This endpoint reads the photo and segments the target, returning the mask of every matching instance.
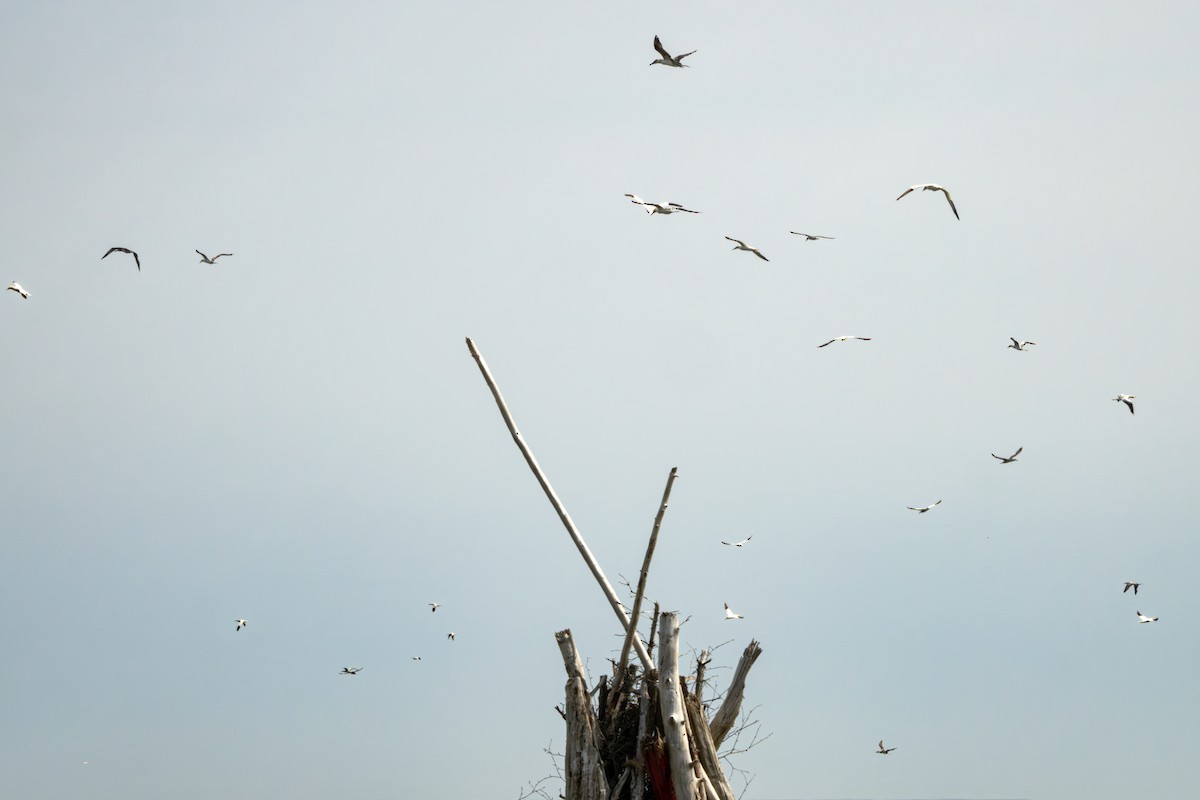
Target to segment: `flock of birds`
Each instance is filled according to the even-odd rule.
[[[343,675],[356,675],[363,670],[363,667],[343,667],[338,674]],[[235,632],[239,631],[248,626],[248,620],[239,618],[235,620],[236,625]],[[437,609],[443,606],[437,602],[432,602],[427,605],[429,605],[431,612],[436,613]],[[449,632],[446,638],[450,641],[456,641],[456,632]],[[422,661],[422,657],[418,655],[409,657],[414,661]]]
[[[650,215],[658,214],[667,215],[679,212],[694,214],[701,213],[674,202],[660,203],[646,201],[635,194],[627,193],[632,203],[641,206]],[[957,221],[961,219],[952,195],[946,187],[935,183],[921,183],[908,187],[895,198],[897,202],[913,192],[922,191],[940,192],[945,198]],[[672,57],[656,35],[654,39],[654,48],[661,56],[650,64],[679,68],[690,67],[682,60],[698,51],[693,51]],[[739,239],[726,235],[725,239],[734,243],[733,250],[745,251],[753,254],[763,261],[770,261],[760,250]],[[816,347],[823,348],[835,343],[853,340],[871,341],[871,337],[846,335],[834,337]],[[1027,352],[1036,342],[1009,337],[1011,342],[1007,347],[1022,352]],[[1003,465],[1015,463],[1024,449],[1020,446],[1011,456],[991,455]],[[793,235],[803,236],[806,242],[835,239],[835,237],[792,231]],[[744,620],[743,615],[732,610],[728,603],[724,603],[724,620]],[[1133,395],[1119,394],[1112,401],[1123,403],[1134,414]],[[906,508],[923,515],[943,503],[942,498],[926,506]],[[735,542],[721,541],[722,545],[742,548],[753,538],[748,536],[743,540]],[[1158,617],[1151,617],[1135,611],[1139,624],[1158,621]],[[1132,588],[1136,596],[1140,582],[1125,581],[1123,593]],[[893,752],[896,748],[885,748],[881,739],[876,753],[883,755]]]

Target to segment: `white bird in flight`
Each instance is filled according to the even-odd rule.
[[[1135,595],[1138,593],[1139,582],[1127,581],[1124,584],[1123,593],[1127,593],[1130,588],[1133,588]]]
[[[435,612],[442,604],[434,602],[427,604],[431,607],[431,612]]]
[[[733,250],[742,250],[754,253],[756,255],[761,259],[765,261],[769,261],[760,251],[745,244],[747,243],[725,235],[725,239],[737,243]]]
[[[644,207],[648,214],[660,214],[667,215],[680,212],[697,214],[701,212],[688,209],[677,203],[671,202],[664,204],[646,201],[634,194],[626,193],[624,196],[631,198],[631,203],[640,205]]]
[[[348,667],[344,667],[339,674],[346,675],[355,675],[359,673],[363,668],[362,667],[352,668]]]
[[[1034,346],[1038,343],[1030,341],[1018,341],[1017,339],[1010,337],[1012,344],[1008,345],[1007,348],[1014,349],[1020,351],[1026,351],[1027,346]]]
[[[738,548],[742,547],[752,539],[752,535],[740,541],[734,542],[720,541],[724,545],[738,547]]]
[[[941,498],[939,500],[925,507],[906,507],[910,510],[913,510],[922,513],[926,513],[934,507],[942,503]]]
[[[210,264],[215,264],[218,259],[222,257],[231,257],[233,253],[224,253],[218,254],[210,258],[210,257],[198,250],[194,251],[201,256],[201,263]]]
[[[658,64],[672,67],[681,68],[691,66],[682,63],[682,60],[698,51],[693,51],[673,57],[666,50],[661,43],[657,34],[654,39],[654,49],[662,56],[649,64],[652,66]]]
[[[421,661],[422,660],[420,656],[413,656],[412,658],[411,656],[411,660],[417,661]]]
[[[456,636],[455,632],[451,632],[447,634],[447,639],[453,641],[455,640]]]
[[[1137,616],[1140,624],[1148,623],[1156,621],[1160,618],[1157,617],[1151,617],[1144,615],[1139,611],[1136,611]]]
[[[823,348],[835,342],[844,342],[852,339],[866,341],[870,341],[872,337],[850,336],[838,336],[818,346],[818,348]]]
[[[832,237],[820,235],[814,235],[806,233],[791,231],[791,234],[803,236],[806,241],[816,241],[822,239],[832,240],[837,237]]]
[[[880,740],[876,753],[886,755],[895,750],[895,747],[889,748],[884,748],[883,740]]]
[[[739,619],[744,619],[743,615],[733,612],[726,602],[724,605],[725,617],[726,620]]]
[[[1006,464],[1011,463],[1017,460],[1017,456],[1023,451],[1023,447],[1021,447],[1009,457],[1002,457],[995,454],[990,454],[995,458],[1001,461],[1002,464]]]
[[[915,190],[936,191],[942,192],[945,196],[956,218],[960,219],[955,205],[948,190],[944,187],[933,183],[927,183],[923,184],[918,184],[910,187],[903,192],[895,199],[898,200]]]
[[[140,272],[140,260],[138,254],[133,250],[123,247],[112,247],[102,256],[102,260],[112,253],[115,252],[120,252],[129,254],[133,256],[138,269]]]
[[[1123,394],[1119,394],[1117,397],[1112,399],[1113,401],[1124,402],[1128,407],[1132,415],[1134,412],[1134,405],[1130,401],[1137,398],[1135,396]]]
[[[244,627],[248,625],[248,621],[244,619],[237,619],[235,621],[237,625],[234,632],[239,631]]]
[[[14,281],[7,288],[7,290],[17,292],[23,299],[28,299],[30,293],[24,289],[20,284]]]

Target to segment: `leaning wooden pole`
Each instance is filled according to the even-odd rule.
[[[622,625],[622,631],[633,631],[632,641],[645,670],[651,669],[651,656],[636,632],[635,623],[631,620],[594,556],[586,544],[570,516],[554,491],[533,454],[521,435],[485,362],[471,338],[467,337],[466,343],[492,393],[511,435],[583,558],[601,588]]]
[[[627,628],[626,634],[619,661],[618,674],[623,673],[628,659],[632,642],[640,615],[648,573],[650,563],[653,556],[662,521],[669,503],[669,499],[673,484],[677,475],[677,468],[673,467],[670,471],[658,512],[655,518],[640,574],[631,613],[634,624]]]

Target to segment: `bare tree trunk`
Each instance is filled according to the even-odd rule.
[[[736,800],[736,796],[723,772],[714,742],[697,696],[685,697],[685,704],[699,761],[719,800]]]
[[[702,697],[706,668],[711,658],[711,652],[707,649],[702,651],[697,659],[695,683],[693,693],[698,704],[702,704]]]
[[[659,508],[655,518],[640,574],[634,600],[631,616],[633,623],[627,630],[619,661],[619,672],[623,672],[629,656],[629,652],[639,619],[648,573],[649,566],[655,549],[660,527],[666,511],[672,487],[677,474],[677,468],[673,467],[670,471]]]
[[[696,779],[692,764],[690,743],[687,730],[687,713],[683,703],[678,665],[678,641],[679,625],[677,615],[672,612],[663,612],[660,616],[659,634],[660,640],[658,692],[667,753],[676,800],[706,800]]]
[[[468,336],[466,343],[492,393],[504,420],[514,440],[525,459],[603,592],[621,623],[623,631],[634,630],[632,641],[645,670],[650,670],[652,661],[648,651],[636,633],[636,620],[631,621],[615,592],[575,525],[573,521],[546,478],[531,450],[523,439],[485,362],[472,340]]]
[[[639,688],[639,725],[636,745],[635,766],[631,795],[632,800],[642,800],[645,792],[646,766],[646,751],[650,709],[650,683],[654,672],[645,672]]]
[[[721,706],[714,715],[709,727],[715,747],[719,747],[725,737],[734,726],[743,700],[746,676],[762,651],[757,640],[752,640],[745,649],[736,669]]]
[[[555,634],[568,678],[565,689],[566,699],[565,795],[568,800],[608,800],[609,790],[600,749],[601,735],[589,697],[583,665],[568,628]]]

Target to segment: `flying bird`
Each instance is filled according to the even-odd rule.
[[[835,342],[844,342],[853,339],[865,341],[870,341],[872,337],[850,336],[839,336],[828,341],[821,345],[818,345],[818,348],[823,348]]]
[[[7,290],[17,292],[23,299],[28,299],[29,295],[29,292],[23,288],[20,284],[14,281],[7,288]]]
[[[1127,593],[1130,588],[1133,588],[1135,595],[1138,593],[1138,589],[1140,585],[1140,582],[1125,581],[1124,584],[1123,593]]]
[[[1132,415],[1134,412],[1134,405],[1130,401],[1137,398],[1135,396],[1123,394],[1119,394],[1117,397],[1112,399],[1113,401],[1124,402],[1128,407]]]
[[[664,204],[646,201],[634,194],[626,193],[624,196],[631,198],[631,203],[640,205],[644,207],[648,214],[662,214],[667,215],[680,212],[697,214],[701,212],[688,209],[677,203],[671,202]]]
[[[1148,623],[1156,621],[1160,618],[1157,617],[1149,617],[1140,613],[1140,611],[1136,611],[1137,616],[1140,624]]]
[[[421,661],[422,660],[420,656],[413,656],[412,658],[411,656],[411,660],[417,661]]]
[[[724,605],[725,615],[725,620],[740,619],[744,619],[743,615],[733,612],[726,602]]]
[[[1020,351],[1025,351],[1028,346],[1034,346],[1038,343],[1029,341],[1018,341],[1017,339],[1010,337],[1012,343],[1006,347]]]
[[[344,667],[339,674],[348,675],[356,675],[364,668],[360,667],[356,668]]]
[[[667,66],[679,68],[691,66],[682,63],[682,60],[698,51],[693,51],[674,57],[670,55],[662,45],[658,36],[656,34],[653,45],[654,49],[662,56],[649,64],[652,65],[661,64]]]
[[[431,612],[435,612],[443,604],[432,602],[428,604],[431,608]]]
[[[903,192],[895,199],[898,200],[915,190],[936,191],[942,192],[945,196],[956,218],[960,219],[955,205],[948,190],[944,187],[933,183],[928,183],[924,184],[918,184],[910,187]]]
[[[1009,457],[1002,457],[995,454],[990,454],[995,458],[1001,461],[1002,464],[1006,464],[1011,463],[1017,460],[1017,456],[1023,451],[1023,447],[1019,447],[1018,450]]]
[[[735,239],[731,237],[725,236],[726,239],[736,243],[734,250],[742,250],[754,253],[756,255],[761,259],[765,261],[769,261],[760,251],[745,244],[743,241]]]
[[[102,256],[102,260],[112,253],[115,252],[120,252],[130,254],[134,257],[138,270],[140,271],[140,260],[138,254],[133,250],[123,247],[112,247]]]
[[[456,636],[455,632],[451,632],[447,634],[447,639],[453,641],[455,640]]]
[[[791,234],[803,236],[806,241],[816,241],[822,239],[832,240],[837,237],[832,237],[820,235],[814,235],[806,233],[791,231]]]
[[[212,257],[211,258],[197,249],[195,252],[201,256],[201,263],[210,264],[215,264],[218,259],[222,257],[232,256],[232,253],[224,253],[218,254]]]
[[[886,755],[898,748],[894,747],[890,748],[884,748],[883,740],[880,740],[876,753]]]
[[[237,623],[237,627],[235,628],[235,632],[239,630],[248,625],[248,621],[244,619],[238,619],[234,621]]]
[[[724,545],[738,547],[738,548],[742,547],[752,539],[752,535],[740,541],[734,542],[720,541]]]
[[[910,510],[913,510],[923,514],[927,512],[936,506],[942,503],[942,501],[940,498],[939,500],[926,507],[906,507]]]

